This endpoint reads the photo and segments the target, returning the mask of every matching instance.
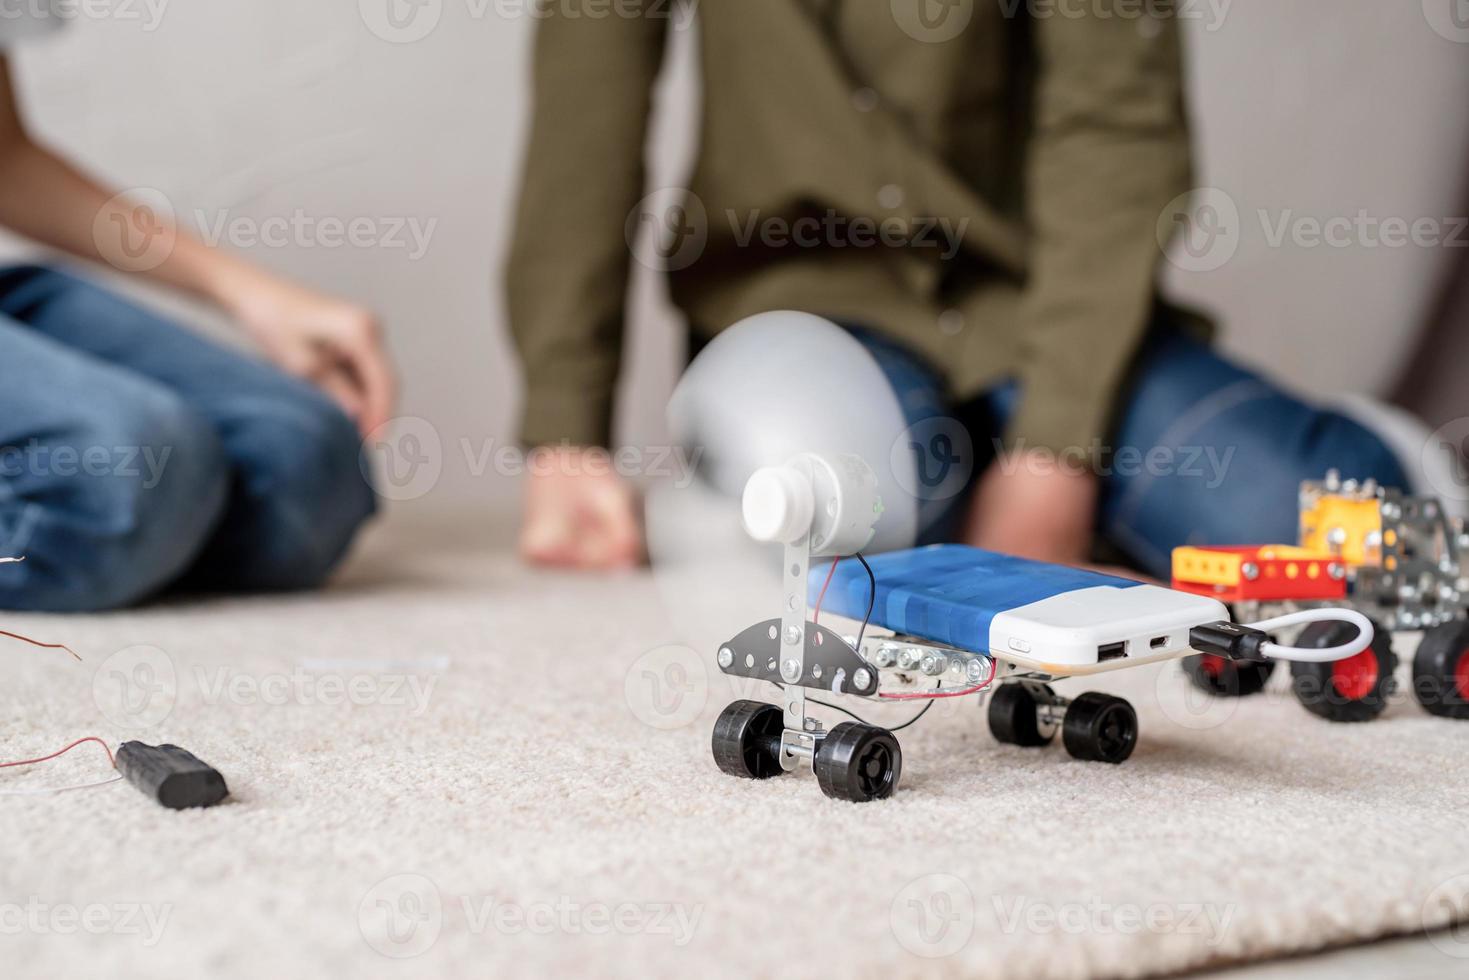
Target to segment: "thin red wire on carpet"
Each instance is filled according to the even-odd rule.
[[[92,742],[102,747],[108,758],[110,767],[116,769],[116,763],[111,749],[106,742],[97,737],[86,737],[73,742],[62,749],[49,755],[34,759],[0,763],[0,769],[33,765],[50,761],[60,757],[81,745]],[[64,644],[43,642],[17,633],[0,630],[0,637],[5,637],[40,648],[47,649],[63,650],[79,662],[83,659],[73,650]],[[24,560],[19,558],[0,558],[0,563],[14,563]],[[74,787],[63,787],[62,791]]]
[[[97,737],[85,737],[74,742],[62,749],[50,755],[34,759],[12,762],[0,763],[0,769],[14,767],[32,765],[53,760],[64,755],[80,745],[90,742],[94,742],[102,747],[107,754],[111,766],[116,769],[116,764],[112,751],[105,741]]]
[[[6,637],[41,648],[63,650],[79,661],[83,659],[73,650],[64,644],[43,642],[18,634],[0,630],[0,637]]]
[[[25,636],[0,630],[0,636],[12,639],[38,647],[48,649],[59,649],[65,651],[79,661],[83,659],[70,648],[62,644],[56,644],[41,642]],[[20,563],[24,561],[24,557],[0,557],[0,564]]]

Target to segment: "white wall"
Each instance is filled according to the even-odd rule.
[[[1364,208],[1373,219],[1440,220],[1469,212],[1469,26],[1450,40],[1433,29],[1446,26],[1454,0],[1233,0],[1221,30],[1210,32],[1195,22],[1189,36],[1200,186],[1224,189],[1239,208],[1242,223],[1238,255],[1219,270],[1200,275],[1171,270],[1174,291],[1221,311],[1229,350],[1317,391],[1388,389],[1413,351],[1413,338],[1437,298],[1450,264],[1464,251],[1413,247],[1271,247],[1257,212],[1265,208],[1272,226],[1286,216],[1354,219]]]
[[[403,412],[431,420],[447,444],[440,489],[419,505],[502,499],[514,489],[508,481],[470,478],[458,440],[512,439],[518,388],[495,273],[506,243],[525,121],[527,56],[533,21],[511,0],[426,0],[418,26],[434,29],[413,43],[393,43],[373,33],[388,0],[83,0],[84,17],[62,36],[19,52],[18,75],[34,129],[119,186],[161,189],[187,225],[229,218],[240,226],[301,211],[313,219],[372,217],[384,233],[393,217],[436,222],[426,254],[415,260],[402,248],[321,248],[309,238],[247,252],[264,265],[370,303],[384,314],[406,383]],[[1444,216],[1464,213],[1469,46],[1436,35],[1416,0],[1233,0],[1218,31],[1202,20],[1189,23],[1204,182],[1225,189],[1244,215],[1240,253],[1225,268],[1205,274],[1173,273],[1177,289],[1224,312],[1229,347],[1315,388],[1380,388],[1389,383],[1440,274],[1439,250],[1271,249],[1263,240],[1255,209],[1290,207],[1314,215]],[[639,284],[624,428],[632,438],[652,438],[677,362],[672,318],[655,283]],[[665,87],[670,110],[655,141],[663,183],[673,183],[692,142],[694,90],[690,53],[681,51]]]

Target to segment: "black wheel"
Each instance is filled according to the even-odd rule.
[[[854,722],[846,722],[833,727],[821,742],[816,752],[813,768],[821,789],[828,797],[855,802],[863,802],[890,797],[896,788],[901,774],[901,749],[895,737],[887,730]]]
[[[783,730],[783,712],[780,707],[762,702],[740,700],[727,706],[716,721],[712,738],[712,750],[716,764],[725,773],[742,778],[764,779],[779,775],[784,771],[780,763],[780,747]]]
[[[1047,745],[1054,739],[1054,727],[1041,728],[1039,717],[1039,703],[1029,687],[1020,682],[1010,682],[1000,686],[993,691],[988,710],[989,727],[996,740],[1002,743],[1027,747],[1037,747]]]
[[[1427,712],[1443,717],[1464,720],[1469,718],[1469,622],[1457,621],[1435,627],[1426,633],[1414,658],[1413,675],[1415,697]]]
[[[1077,759],[1117,764],[1125,761],[1131,754],[1137,741],[1138,723],[1134,709],[1126,700],[1112,696],[1093,692],[1081,695],[1069,704],[1063,722],[1063,742],[1069,754]]]
[[[1309,712],[1335,722],[1362,722],[1374,719],[1384,710],[1395,688],[1394,674],[1398,661],[1392,650],[1390,636],[1374,622],[1374,637],[1371,647],[1352,657],[1331,663],[1291,663],[1292,683],[1297,698]],[[1308,625],[1296,642],[1297,647],[1323,648],[1349,643],[1358,633],[1356,626],[1342,622],[1321,622]]]
[[[1185,673],[1196,687],[1212,695],[1222,697],[1243,697],[1259,693],[1264,689],[1275,668],[1275,661],[1232,661],[1220,656],[1206,654],[1186,657],[1182,663]]]

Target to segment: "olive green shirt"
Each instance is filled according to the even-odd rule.
[[[1165,208],[1190,186],[1177,19],[1164,6],[1127,0],[954,0],[699,0],[697,12],[703,79],[702,132],[685,208],[647,214],[662,231],[681,229],[650,260],[667,268],[672,298],[703,337],[762,310],[795,309],[881,329],[941,366],[956,397],[967,397],[1006,377],[1023,383],[1022,403],[1006,434],[1012,445],[1046,448],[1089,447],[1106,434],[1116,395],[1153,312]],[[644,153],[654,86],[670,29],[683,16],[665,0],[555,0],[544,9],[535,48],[533,123],[507,274],[510,319],[527,375],[525,441],[606,444],[620,357],[626,296],[645,181]]]

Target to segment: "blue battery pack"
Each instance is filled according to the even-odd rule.
[[[878,555],[868,559],[877,582],[871,623],[894,632],[966,650],[983,651],[989,649],[991,625],[996,615],[1067,593],[1100,587],[1123,589],[1140,587],[1140,583],[1115,576],[1004,555],[960,545],[939,545]],[[866,614],[869,598],[869,579],[860,562],[846,559],[837,565],[823,603],[822,610],[860,621]],[[828,562],[815,562],[809,573],[810,601],[815,602],[830,569]]]

